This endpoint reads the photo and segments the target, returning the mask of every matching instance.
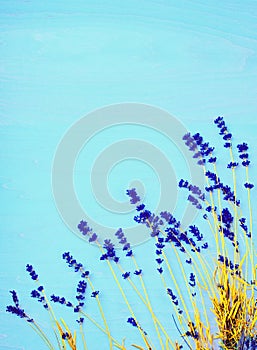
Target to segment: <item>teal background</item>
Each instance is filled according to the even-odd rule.
[[[55,207],[51,186],[51,168],[56,147],[67,129],[77,120],[93,110],[109,104],[125,102],[136,102],[154,105],[166,110],[179,119],[189,130],[201,132],[219,148],[220,140],[211,120],[218,115],[223,115],[238,141],[247,141],[252,145],[251,155],[256,164],[257,100],[257,2],[248,0],[242,1],[119,1],[1,1],[1,120],[1,173],[0,178],[1,210],[0,338],[0,349],[45,350],[44,344],[21,320],[5,313],[5,306],[11,302],[7,291],[13,289],[18,290],[22,304],[31,315],[38,319],[45,330],[50,331],[46,314],[37,302],[29,299],[29,293],[34,287],[25,270],[26,263],[31,263],[39,273],[41,282],[49,292],[72,297],[77,280],[75,274],[68,270],[61,258],[62,253],[69,250],[92,271],[94,284],[103,292],[103,303],[115,334],[118,338],[127,337],[127,345],[138,340],[137,332],[124,322],[129,315],[104,264],[96,263],[99,252],[70,232],[63,223]],[[149,197],[154,196],[153,202],[158,199],[158,182],[155,174],[137,163],[134,167],[127,163],[123,170],[121,165],[114,169],[110,177],[110,191],[119,199],[123,198],[129,170],[134,177],[136,171],[142,172]],[[149,274],[148,283],[168,330],[175,333],[174,326],[161,298],[155,277]],[[108,344],[103,336],[89,326],[89,350],[108,349]],[[153,248],[148,242],[139,247],[137,255],[148,271],[154,263],[151,253]],[[107,136],[101,133],[89,146],[88,154],[97,147],[101,149],[115,140],[115,131],[110,129]],[[152,141],[162,148],[161,136],[150,131]],[[93,300],[88,300],[88,309],[100,320]],[[137,131],[125,128],[119,133],[133,136]],[[150,328],[146,314],[139,308],[139,314]],[[97,215],[97,209],[92,197],[91,215]],[[99,220],[108,224],[108,210]],[[85,170],[85,185],[88,190],[88,175]],[[148,130],[142,132],[142,139],[148,135]],[[118,188],[116,178],[122,179]],[[137,307],[136,297],[131,302]],[[95,344],[96,335],[100,345]],[[132,225],[132,219],[125,224]],[[76,324],[69,320],[71,327]]]

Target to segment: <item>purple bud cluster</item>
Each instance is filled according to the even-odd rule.
[[[111,260],[118,264],[119,261],[119,257],[116,256],[116,252],[114,248],[114,244],[112,243],[110,239],[106,239],[105,238],[103,247],[106,252],[105,253],[101,255],[100,260]]]
[[[77,272],[81,271],[81,277],[84,278],[88,277],[89,275],[89,271],[86,271],[81,263],[78,263],[73,257],[70,253],[71,252],[64,252],[62,256],[64,260],[65,260],[69,267],[75,268],[74,269],[74,271]]]
[[[87,285],[86,281],[82,280],[78,282],[77,288],[76,292],[77,290],[76,300],[77,298],[78,304],[74,307],[74,311],[75,313],[80,312],[84,305],[85,296]]]
[[[251,189],[255,186],[253,184],[249,183],[245,183],[244,185],[246,189]]]
[[[163,273],[163,269],[162,266],[161,266],[164,260],[165,259],[160,258],[162,257],[158,257],[157,256],[156,261],[158,265],[157,270],[161,275]]]
[[[73,268],[75,272],[79,272],[82,279],[84,280],[80,280],[78,283],[76,291],[77,292],[76,296],[77,304],[75,305],[68,301],[67,302],[65,298],[53,295],[51,297],[53,302],[57,302],[63,304],[64,304],[68,307],[73,307],[74,312],[76,313],[80,312],[82,308],[84,305],[85,295],[87,286],[87,282],[83,279],[88,278],[89,278],[89,271],[86,271],[81,263],[78,263],[69,252],[65,252],[62,256],[64,260],[65,260],[69,267]]]
[[[126,238],[124,233],[120,227],[117,232],[116,231],[115,236],[119,239],[119,243],[123,246],[123,251],[126,251],[126,256],[128,256],[128,257],[133,255],[133,253],[131,249],[130,243],[126,240],[128,239]]]
[[[236,162],[230,162],[227,166],[228,169],[233,169],[237,167],[238,165],[238,163]]]
[[[68,339],[67,340],[71,338],[71,334],[67,333],[69,332],[64,332],[62,335],[62,339],[64,340]]]
[[[177,306],[179,302],[178,303],[178,299],[177,297],[172,291],[170,288],[167,288],[167,293],[170,297],[172,301],[174,304],[175,305]]]
[[[238,267],[239,269],[239,264],[233,264],[233,262],[227,257],[225,257],[221,255],[218,256],[218,261],[225,265],[225,266],[231,270],[237,270],[236,273],[237,274],[239,274]]]
[[[249,158],[249,154],[247,153],[248,149],[248,145],[245,143],[241,143],[243,144],[238,144],[237,146],[239,154],[239,158],[242,160],[242,164],[244,167],[248,167],[250,164],[250,162],[248,158]]]
[[[51,301],[55,302],[53,303],[58,303],[62,305],[66,305],[68,307],[73,307],[73,304],[65,299],[64,297],[57,296],[53,294],[51,296]]]
[[[189,322],[188,325],[189,329],[190,330],[185,333],[188,337],[191,337],[195,339],[199,339],[199,334],[196,329],[195,324],[193,322]]]
[[[210,163],[215,163],[216,161],[216,157],[213,157],[212,154],[214,148],[209,146],[209,143],[204,142],[202,136],[198,133],[192,136],[190,135],[192,134],[188,133],[183,136],[183,140],[184,140],[186,145],[189,149],[190,151],[194,152],[193,158],[199,159],[198,160],[198,164],[200,165],[205,165],[207,158]]]
[[[165,220],[167,224],[172,225],[176,228],[180,228],[181,225],[179,220],[178,222],[175,217],[169,212],[168,211],[164,211],[160,213],[160,217]]]
[[[125,280],[126,279],[130,277],[130,272],[126,272],[122,274],[122,276]]]
[[[26,266],[26,271],[29,272],[30,276],[32,279],[32,280],[36,280],[38,279],[38,275],[35,271],[32,265],[28,264]]]
[[[162,254],[163,250],[165,247],[165,241],[163,237],[158,237],[157,242],[155,245],[157,249],[156,250],[155,252],[157,256],[156,261],[158,265],[157,270],[161,275],[163,273],[163,269],[161,265],[162,264],[164,260],[160,257]]]
[[[170,297],[172,302],[178,309],[178,313],[181,314],[183,313],[183,310],[182,310],[178,307],[179,303],[179,301],[177,297],[170,288],[167,288],[167,293]]]
[[[195,133],[197,134],[193,135],[193,138],[196,142],[198,147],[200,147],[200,151],[203,158],[205,159],[205,158],[210,156],[214,150],[214,147],[210,147],[208,142],[203,142],[203,138],[199,133]],[[216,158],[211,157],[212,159],[211,163],[212,162],[216,162]]]
[[[130,317],[131,318],[128,318],[127,322],[131,324],[132,326],[137,327],[138,327],[138,326],[134,318]]]
[[[164,223],[162,219],[158,216],[145,209],[145,205],[142,204],[136,208],[139,213],[139,215],[135,216],[134,219],[137,223],[141,223],[147,225],[145,226],[151,229],[151,236],[154,237],[159,235],[160,231],[160,225],[161,227]]]
[[[15,306],[10,305],[6,307],[6,312],[8,312],[14,314],[19,317],[22,318],[26,319],[27,322],[32,322],[33,324],[34,320],[30,318],[29,317],[25,312],[24,310],[19,307],[15,307]]]
[[[12,294],[12,299],[16,307],[19,307],[19,301],[18,296],[15,290],[11,290],[13,291],[10,291],[11,296]]]
[[[83,220],[81,220],[77,227],[82,234],[83,235],[88,237],[90,243],[95,242],[97,239],[98,238],[96,233],[94,233],[91,227],[89,227],[87,222]]]
[[[220,189],[223,195],[224,195],[223,199],[227,201],[230,201],[237,205],[239,207],[240,205],[240,201],[236,199],[234,193],[228,185],[225,185],[221,182],[219,177],[214,173],[210,171],[206,171],[205,176],[213,182],[213,185],[209,186],[210,187],[205,187],[205,190],[208,192],[212,192],[217,189]]]
[[[80,325],[82,325],[84,321],[84,318],[80,317],[82,318],[77,319],[76,322]]]
[[[195,241],[191,236],[190,238],[187,231],[182,231],[175,227],[175,226],[171,226],[164,229],[167,234],[165,241],[166,242],[173,242],[176,247],[178,247],[181,252],[185,253],[187,251],[186,250],[183,244],[190,246],[192,252],[196,252],[200,253],[202,248],[203,249],[207,249],[208,248],[208,244],[207,242],[203,243],[202,244],[201,246],[197,246]],[[191,225],[190,227],[189,225],[189,232],[195,237],[198,242],[202,242],[203,238],[203,236],[195,225]]]
[[[139,328],[146,336],[147,334],[142,328],[136,321],[133,317],[129,317],[127,320],[127,322],[133,326],[134,327],[136,327]]]
[[[198,210],[202,209],[202,206],[199,202],[194,196],[190,195],[189,195],[187,199],[192,205],[196,207],[196,209],[200,209]]]
[[[140,202],[141,199],[140,198],[136,192],[136,189],[134,188],[130,189],[129,188],[126,192],[126,193],[130,198],[130,202],[131,204],[135,204],[139,202]]]
[[[30,323],[34,323],[34,320],[27,315],[24,310],[24,309],[21,308],[19,304],[19,300],[17,294],[15,290],[14,290],[10,291],[10,292],[12,296],[12,299],[14,303],[14,306],[12,305],[7,306],[6,308],[6,312],[13,314],[19,317],[24,319],[28,322]]]
[[[224,146],[226,148],[231,148],[232,146],[232,141],[231,143],[232,135],[228,130],[224,120],[223,121],[223,117],[220,117],[220,116],[214,120],[214,122],[220,130],[219,134],[223,136],[223,140],[225,141]]]
[[[193,195],[199,197],[197,198],[201,200],[202,201],[206,200],[205,199],[205,195],[198,186],[190,184],[189,183],[189,182],[182,179],[181,179],[178,185],[181,188],[185,188],[189,190]]]
[[[248,226],[246,224],[246,218],[242,217],[243,218],[239,218],[240,227],[242,228],[248,238],[251,238],[251,232],[248,232]]]
[[[196,286],[196,282],[194,273],[190,273],[189,282],[189,284],[191,287],[195,287]]]
[[[31,295],[31,297],[37,299],[38,301],[38,302],[42,303],[42,304],[45,309],[49,309],[49,306],[44,296],[43,294],[42,296],[43,286],[39,286],[37,290],[32,290]]]
[[[42,304],[45,309],[49,309],[49,306],[43,294],[42,293],[44,289],[43,286],[39,286],[37,290],[33,290],[31,293],[31,297],[34,298],[35,298]],[[35,281],[38,281],[38,275],[35,271],[32,265],[28,264],[26,266],[26,271],[29,272],[31,279]]]
[[[94,291],[91,293],[91,297],[95,298],[99,295],[99,291]]]
[[[165,246],[164,242],[164,238],[162,237],[158,237],[157,243],[155,245],[157,249],[156,250],[156,254],[158,255],[162,255],[162,251]]]
[[[224,237],[228,239],[232,242],[232,244],[236,249],[237,252],[238,250],[239,242],[237,241],[235,241],[235,234],[232,230],[233,228],[232,226],[234,219],[231,213],[228,208],[223,208],[225,209],[222,209],[221,215],[217,215],[217,218],[220,223],[219,230],[219,231],[223,233]]]

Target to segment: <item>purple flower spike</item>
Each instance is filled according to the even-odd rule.
[[[133,189],[128,189],[126,192],[126,193],[130,198],[130,202],[131,204],[135,204],[139,202],[140,202],[140,197],[137,195],[136,190],[135,188],[131,188]]]
[[[237,145],[238,151],[239,153],[246,152],[248,149],[248,145],[245,143],[241,144],[239,144]]]
[[[145,207],[145,205],[143,204],[139,204],[141,205],[137,206],[136,210],[138,211],[142,211]]]
[[[176,295],[174,294],[170,288],[167,288],[167,293],[170,297],[172,301],[175,306],[178,306],[179,302]]]
[[[84,318],[80,318],[77,320],[75,321],[79,323],[78,324],[82,325],[84,321]]]
[[[250,183],[246,183],[244,184],[245,188],[250,189],[251,189],[255,186],[254,185]]]
[[[227,168],[232,169],[238,166],[238,163],[236,162],[230,162],[227,166]]]
[[[81,220],[77,227],[78,227],[79,231],[84,235],[86,235],[93,230],[88,227],[88,223],[85,221]]]
[[[93,291],[91,295],[91,297],[96,298],[97,295],[98,297],[99,291]]]
[[[97,236],[96,233],[93,233],[89,239],[89,241],[90,243],[96,241],[97,240]]]
[[[195,275],[192,273],[190,273],[189,284],[191,287],[195,287],[196,283],[195,279]]]
[[[26,266],[26,271],[29,272],[30,276],[31,276],[32,280],[37,280],[38,278],[38,276],[35,271],[32,265],[28,264]]]
[[[130,272],[124,272],[126,273],[122,274],[122,276],[125,280],[126,279],[130,276]]]
[[[35,321],[27,315],[23,309],[21,309],[19,305],[15,306],[10,305],[6,307],[6,312],[8,312],[14,314],[19,317],[25,319],[27,322],[32,323]],[[13,294],[11,290],[12,296]],[[14,291],[16,295],[16,293],[14,290],[13,293]]]
[[[137,327],[138,327],[136,322],[134,318],[130,317],[131,318],[128,318],[127,322],[131,324],[132,326]]]
[[[12,293],[12,298],[15,305],[17,308],[19,306],[19,302],[17,294],[15,290],[10,291],[11,295]]]
[[[87,236],[88,236],[89,243],[95,242],[96,241],[98,237],[96,233],[93,233],[93,231],[91,227],[89,227],[87,222],[83,220],[81,220],[77,227],[82,234],[82,235]]]
[[[220,116],[214,120],[214,122],[220,130],[219,134],[222,135],[223,139],[225,142],[224,146],[225,148],[229,148],[232,147],[231,138],[232,140],[232,135],[228,130],[224,120],[223,121],[223,117],[220,117]]]
[[[250,163],[250,161],[248,160],[244,160],[242,163],[242,164],[244,167],[248,167]]]
[[[71,252],[65,252],[64,254],[63,252],[62,258],[65,260],[69,267],[73,267],[75,272],[80,272],[82,278],[87,278],[89,275],[89,271],[85,271],[85,270],[82,264],[77,262],[70,253]]]

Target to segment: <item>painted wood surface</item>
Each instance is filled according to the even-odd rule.
[[[0,308],[0,349],[26,350],[45,349],[44,345],[23,322],[5,313],[5,306],[11,302],[7,291],[17,289],[23,305],[32,314],[40,317],[42,326],[49,330],[46,314],[37,303],[29,298],[29,293],[34,287],[25,270],[25,264],[34,264],[48,292],[72,296],[77,279],[66,267],[61,258],[63,251],[71,251],[78,259],[88,265],[103,295],[103,301],[116,333],[127,338],[128,345],[135,340],[130,326],[126,324],[127,312],[104,265],[94,265],[99,258],[99,251],[81,240],[70,231],[61,219],[55,206],[51,184],[51,172],[55,151],[62,137],[71,125],[95,109],[117,103],[136,102],[156,106],[167,111],[178,119],[188,129],[203,132],[211,142],[219,143],[219,139],[211,120],[218,115],[223,115],[239,141],[246,141],[253,145],[252,155],[257,161],[257,2],[248,0],[229,1],[191,1],[187,0],[139,1],[35,1],[1,0],[1,113],[0,117],[1,167],[0,182],[1,206],[0,237],[1,241]],[[186,171],[176,148],[159,134],[149,129],[147,119],[141,129],[125,127],[103,130],[93,137],[81,154],[77,187],[78,197],[94,219],[113,227],[123,224],[122,214],[109,213],[108,208],[101,208],[95,200],[90,180],[91,167],[101,151],[118,141],[130,138],[141,138],[165,152],[174,152],[178,161],[171,161],[174,171],[179,168],[177,178]],[[159,183],[154,169],[129,161],[112,169],[108,185],[111,193],[117,200],[124,201],[126,186],[130,180],[142,175],[149,201],[158,202]],[[89,328],[89,350],[108,349],[108,343],[93,328]],[[153,263],[146,249],[152,249],[148,242],[138,248],[140,257],[150,271]],[[174,332],[174,326],[162,303],[161,297],[156,303],[170,332]],[[153,297],[158,298],[158,288],[150,277],[149,286],[153,291]],[[93,302],[89,300],[88,309],[97,315]],[[99,340],[101,347],[95,344],[96,333]],[[127,215],[125,225],[132,225]]]

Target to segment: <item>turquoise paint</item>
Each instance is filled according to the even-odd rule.
[[[103,264],[94,266],[99,254],[96,249],[83,242],[68,230],[60,218],[54,204],[51,186],[51,168],[56,147],[66,130],[77,120],[93,110],[109,104],[124,102],[136,102],[154,105],[167,110],[174,115],[190,130],[203,132],[210,141],[220,142],[210,122],[216,115],[223,114],[239,141],[249,141],[252,147],[252,154],[256,153],[257,78],[256,51],[256,2],[252,1],[130,1],[126,2],[114,1],[61,1],[40,3],[35,1],[0,1],[1,9],[2,36],[1,59],[2,63],[1,80],[2,103],[0,120],[1,124],[1,231],[1,280],[0,349],[45,349],[44,345],[23,322],[4,313],[5,305],[9,303],[8,289],[18,289],[22,304],[33,315],[39,314],[43,325],[47,329],[47,316],[37,303],[26,296],[34,287],[23,269],[28,262],[34,265],[49,293],[72,295],[76,279],[61,260],[61,252],[69,250],[96,274],[95,282],[103,292],[104,303],[116,334],[127,337],[127,344],[137,340],[132,328],[122,322],[129,316],[110,277],[105,276]],[[120,133],[120,139],[135,135],[151,141],[169,155],[168,145],[161,135],[150,130],[140,130],[124,128]],[[117,191],[116,178],[120,177],[123,186],[128,181],[129,165],[120,165],[111,172],[109,185],[111,192],[120,199],[124,195]],[[105,142],[106,135],[100,133],[88,148],[83,150],[83,156],[90,152],[92,161]],[[135,165],[135,171],[140,171],[145,176],[148,192],[151,181],[151,169]],[[95,331],[90,329],[90,350],[99,349],[94,346]],[[108,139],[110,144],[118,137],[115,130],[109,129]],[[150,271],[152,262],[149,256],[143,255],[142,260],[146,261],[146,269]],[[81,196],[89,189],[87,169],[85,173],[87,184],[81,191]],[[175,329],[168,314],[166,320],[170,332]],[[152,247],[146,243],[138,248],[140,253]],[[158,295],[158,285],[151,287],[153,296]],[[110,220],[108,213],[102,213],[101,221]],[[154,192],[158,198],[158,180],[154,182]],[[92,202],[91,212],[94,216],[94,197],[90,194]],[[181,163],[178,176],[187,169]],[[114,297],[117,302],[111,309],[109,303]],[[165,316],[165,309],[160,302],[160,312]],[[88,309],[96,310],[91,299]]]

